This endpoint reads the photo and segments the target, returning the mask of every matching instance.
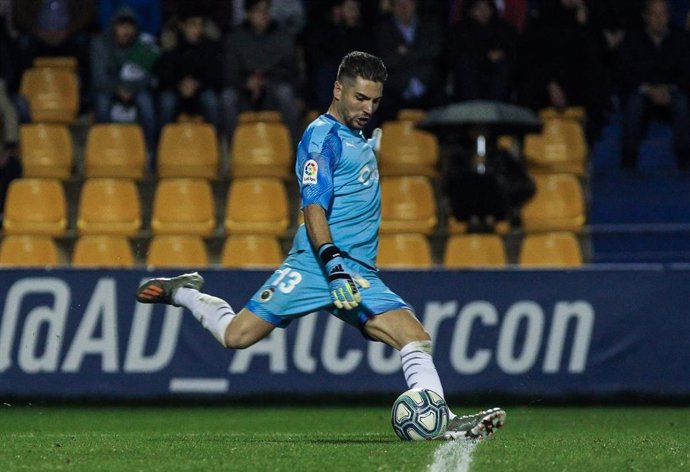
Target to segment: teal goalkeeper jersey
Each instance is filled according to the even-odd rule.
[[[351,258],[368,265],[375,266],[380,220],[380,193],[378,169],[374,150],[361,131],[354,131],[328,114],[322,114],[307,127],[297,149],[296,170],[301,196],[301,209],[313,203],[321,205],[325,210],[334,243]],[[292,251],[312,251],[304,224],[299,227],[294,240]]]

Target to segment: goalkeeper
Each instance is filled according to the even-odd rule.
[[[400,352],[404,374],[409,388],[427,388],[443,396],[443,389],[431,356],[431,340],[409,305],[380,280],[376,266],[380,212],[380,189],[374,143],[365,139],[362,131],[380,104],[387,72],[380,58],[361,52],[353,52],[346,55],[340,64],[333,90],[333,99],[327,113],[320,116],[307,127],[297,149],[296,169],[305,223],[299,227],[291,249],[282,265],[254,295],[244,308],[237,313],[226,301],[200,292],[204,280],[198,273],[186,274],[171,279],[157,278],[144,283],[137,292],[137,300],[144,303],[165,303],[186,307],[225,348],[244,349],[263,339],[275,328],[284,328],[293,320],[309,313],[325,310],[360,330],[367,339],[384,342]],[[446,438],[482,438],[491,434],[504,423],[505,413],[498,408],[462,417],[453,415],[445,434]]]

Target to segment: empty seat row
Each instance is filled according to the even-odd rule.
[[[210,262],[209,252],[203,239],[197,236],[177,235],[163,235],[152,238],[142,259],[147,266],[158,267],[206,267]],[[219,265],[227,268],[273,268],[279,265],[283,257],[282,250],[277,238],[265,235],[241,235],[226,237],[219,260]],[[81,236],[76,240],[69,263],[74,267],[131,268],[135,266],[137,259],[127,238],[120,236],[101,236]],[[5,237],[0,244],[0,267],[56,267],[60,265],[60,251],[54,239],[48,236],[15,235]]]
[[[126,236],[136,236],[142,227],[142,211],[138,188],[132,179],[95,178],[86,180],[82,186],[77,212],[77,230],[80,235],[106,234]],[[216,207],[210,183],[204,179],[163,179],[157,182],[152,209],[151,228],[154,234],[189,234],[207,237],[212,235],[216,225]],[[33,234],[57,237],[65,234],[68,226],[68,212],[64,188],[58,179],[21,178],[13,181],[10,185],[6,202],[3,228],[6,234]],[[279,179],[259,178],[234,179],[230,187],[227,198],[224,225],[229,234],[261,233],[279,236],[284,234],[289,225],[288,197],[284,184]]]
[[[504,240],[497,234],[470,234],[468,235],[453,235],[448,238],[443,255],[443,267],[453,269],[482,268],[500,268],[509,265]],[[546,232],[548,233],[528,234],[522,240],[517,262],[521,267],[576,267],[583,264],[582,250],[575,234],[570,232]],[[383,268],[430,268],[434,265],[431,248],[427,238],[420,234],[399,234],[395,235],[381,235],[379,244],[378,265]]]
[[[448,238],[443,257],[443,267],[454,269],[479,268],[500,268],[508,265],[504,243],[498,235],[457,235]],[[583,263],[579,242],[574,234],[565,232],[526,235],[522,243],[518,262],[521,267],[576,267]],[[162,267],[206,267],[211,261],[205,241],[200,236],[178,235],[161,235],[152,238],[142,258],[147,266]],[[267,235],[234,235],[226,238],[219,260],[219,265],[228,268],[275,268],[281,263],[283,255],[278,238]],[[101,236],[81,236],[76,241],[70,262],[75,267],[132,268],[137,263],[129,240],[122,236]],[[420,234],[381,235],[377,263],[382,269],[428,269],[434,265],[431,248],[427,238]],[[5,236],[0,245],[0,266],[39,267],[54,267],[60,264],[58,246],[50,236]]]
[[[151,228],[154,234],[194,234],[207,237],[212,235],[216,227],[216,206],[210,182],[201,178],[170,178],[157,181],[152,208]],[[286,186],[281,180],[272,178],[237,178],[231,182],[225,205],[224,229],[230,234],[257,233],[284,235],[290,226],[290,212]],[[94,178],[85,180],[82,186],[77,213],[77,229],[80,234],[116,234],[134,237],[142,227],[142,211],[138,188],[133,179]],[[4,230],[9,234],[39,234],[58,236],[66,234],[68,212],[64,190],[60,181],[56,179],[22,178],[11,182],[5,207]],[[382,215],[380,230],[382,234],[407,233],[434,234],[438,224],[436,199],[430,181],[424,177],[385,177],[381,179]],[[526,231],[579,230],[585,222],[584,197],[578,180],[570,174],[537,175],[537,191],[535,197],[522,209],[523,227]],[[449,226],[450,233],[460,232]]]

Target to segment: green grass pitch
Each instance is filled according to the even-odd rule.
[[[385,407],[281,407],[86,407],[11,406],[0,404],[0,471],[221,471],[349,471],[529,471],[690,471],[690,408],[665,407],[598,408],[508,407],[507,426],[493,438],[477,445],[451,444],[442,441],[404,442],[397,439],[389,425],[389,410]]]

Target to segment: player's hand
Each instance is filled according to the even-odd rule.
[[[349,272],[345,264],[345,260],[341,255],[340,251],[335,245],[328,243],[319,248],[319,255],[325,266],[328,279],[329,290],[333,303],[337,308],[342,309],[351,310],[358,306],[361,300],[361,294],[358,288],[358,284],[364,288],[368,287],[369,283],[360,276],[354,275]]]

